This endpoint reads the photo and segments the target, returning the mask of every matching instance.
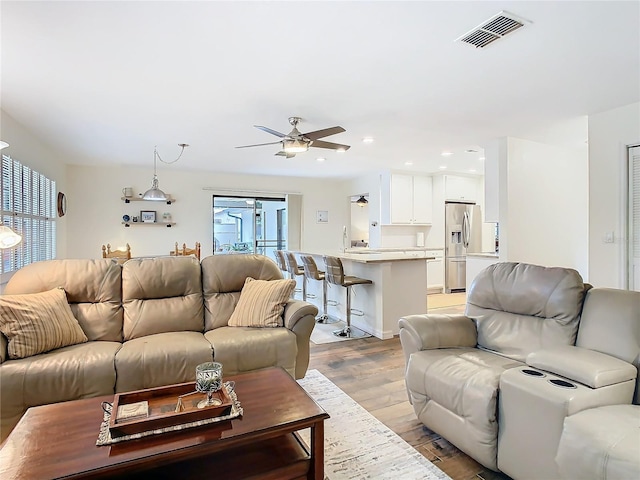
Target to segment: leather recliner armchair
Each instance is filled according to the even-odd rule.
[[[501,374],[511,369],[524,366],[527,356],[532,352],[554,347],[574,345],[585,292],[589,288],[575,270],[555,267],[550,268],[518,263],[499,263],[489,267],[478,275],[469,289],[465,315],[412,315],[399,319],[400,337],[406,361],[406,384],[410,400],[418,417],[427,427],[441,435],[483,465],[497,471],[498,439],[498,391]]]

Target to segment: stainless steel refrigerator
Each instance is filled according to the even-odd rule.
[[[451,293],[457,291],[464,291],[466,287],[466,253],[476,253],[481,251],[482,231],[482,221],[480,209],[475,203],[459,202],[450,202],[446,201],[445,209],[445,293]]]

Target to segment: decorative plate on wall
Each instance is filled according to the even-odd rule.
[[[62,192],[58,192],[57,199],[57,212],[59,217],[63,217],[66,213],[66,197],[64,193]]]

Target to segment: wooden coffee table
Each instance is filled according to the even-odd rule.
[[[95,445],[103,415],[101,402],[114,400],[112,395],[47,405],[30,408],[0,448],[0,475],[1,479],[96,478],[136,476],[143,472],[156,478],[295,479],[307,478],[322,480],[324,476],[324,420],[330,417],[282,368],[270,368],[224,378],[235,381],[235,389],[244,411],[243,416],[224,422],[103,446]],[[311,428],[311,445],[309,451],[300,440],[296,431]]]

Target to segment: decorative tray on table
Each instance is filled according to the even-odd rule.
[[[108,428],[110,435],[113,439],[125,436],[132,436],[137,437],[167,431],[172,431],[231,418],[241,415],[242,411],[232,386],[229,382],[225,382],[220,390],[213,393],[213,398],[217,400],[218,405],[197,408],[198,403],[207,397],[206,393],[196,392],[194,382],[186,383],[116,394],[109,413]]]

